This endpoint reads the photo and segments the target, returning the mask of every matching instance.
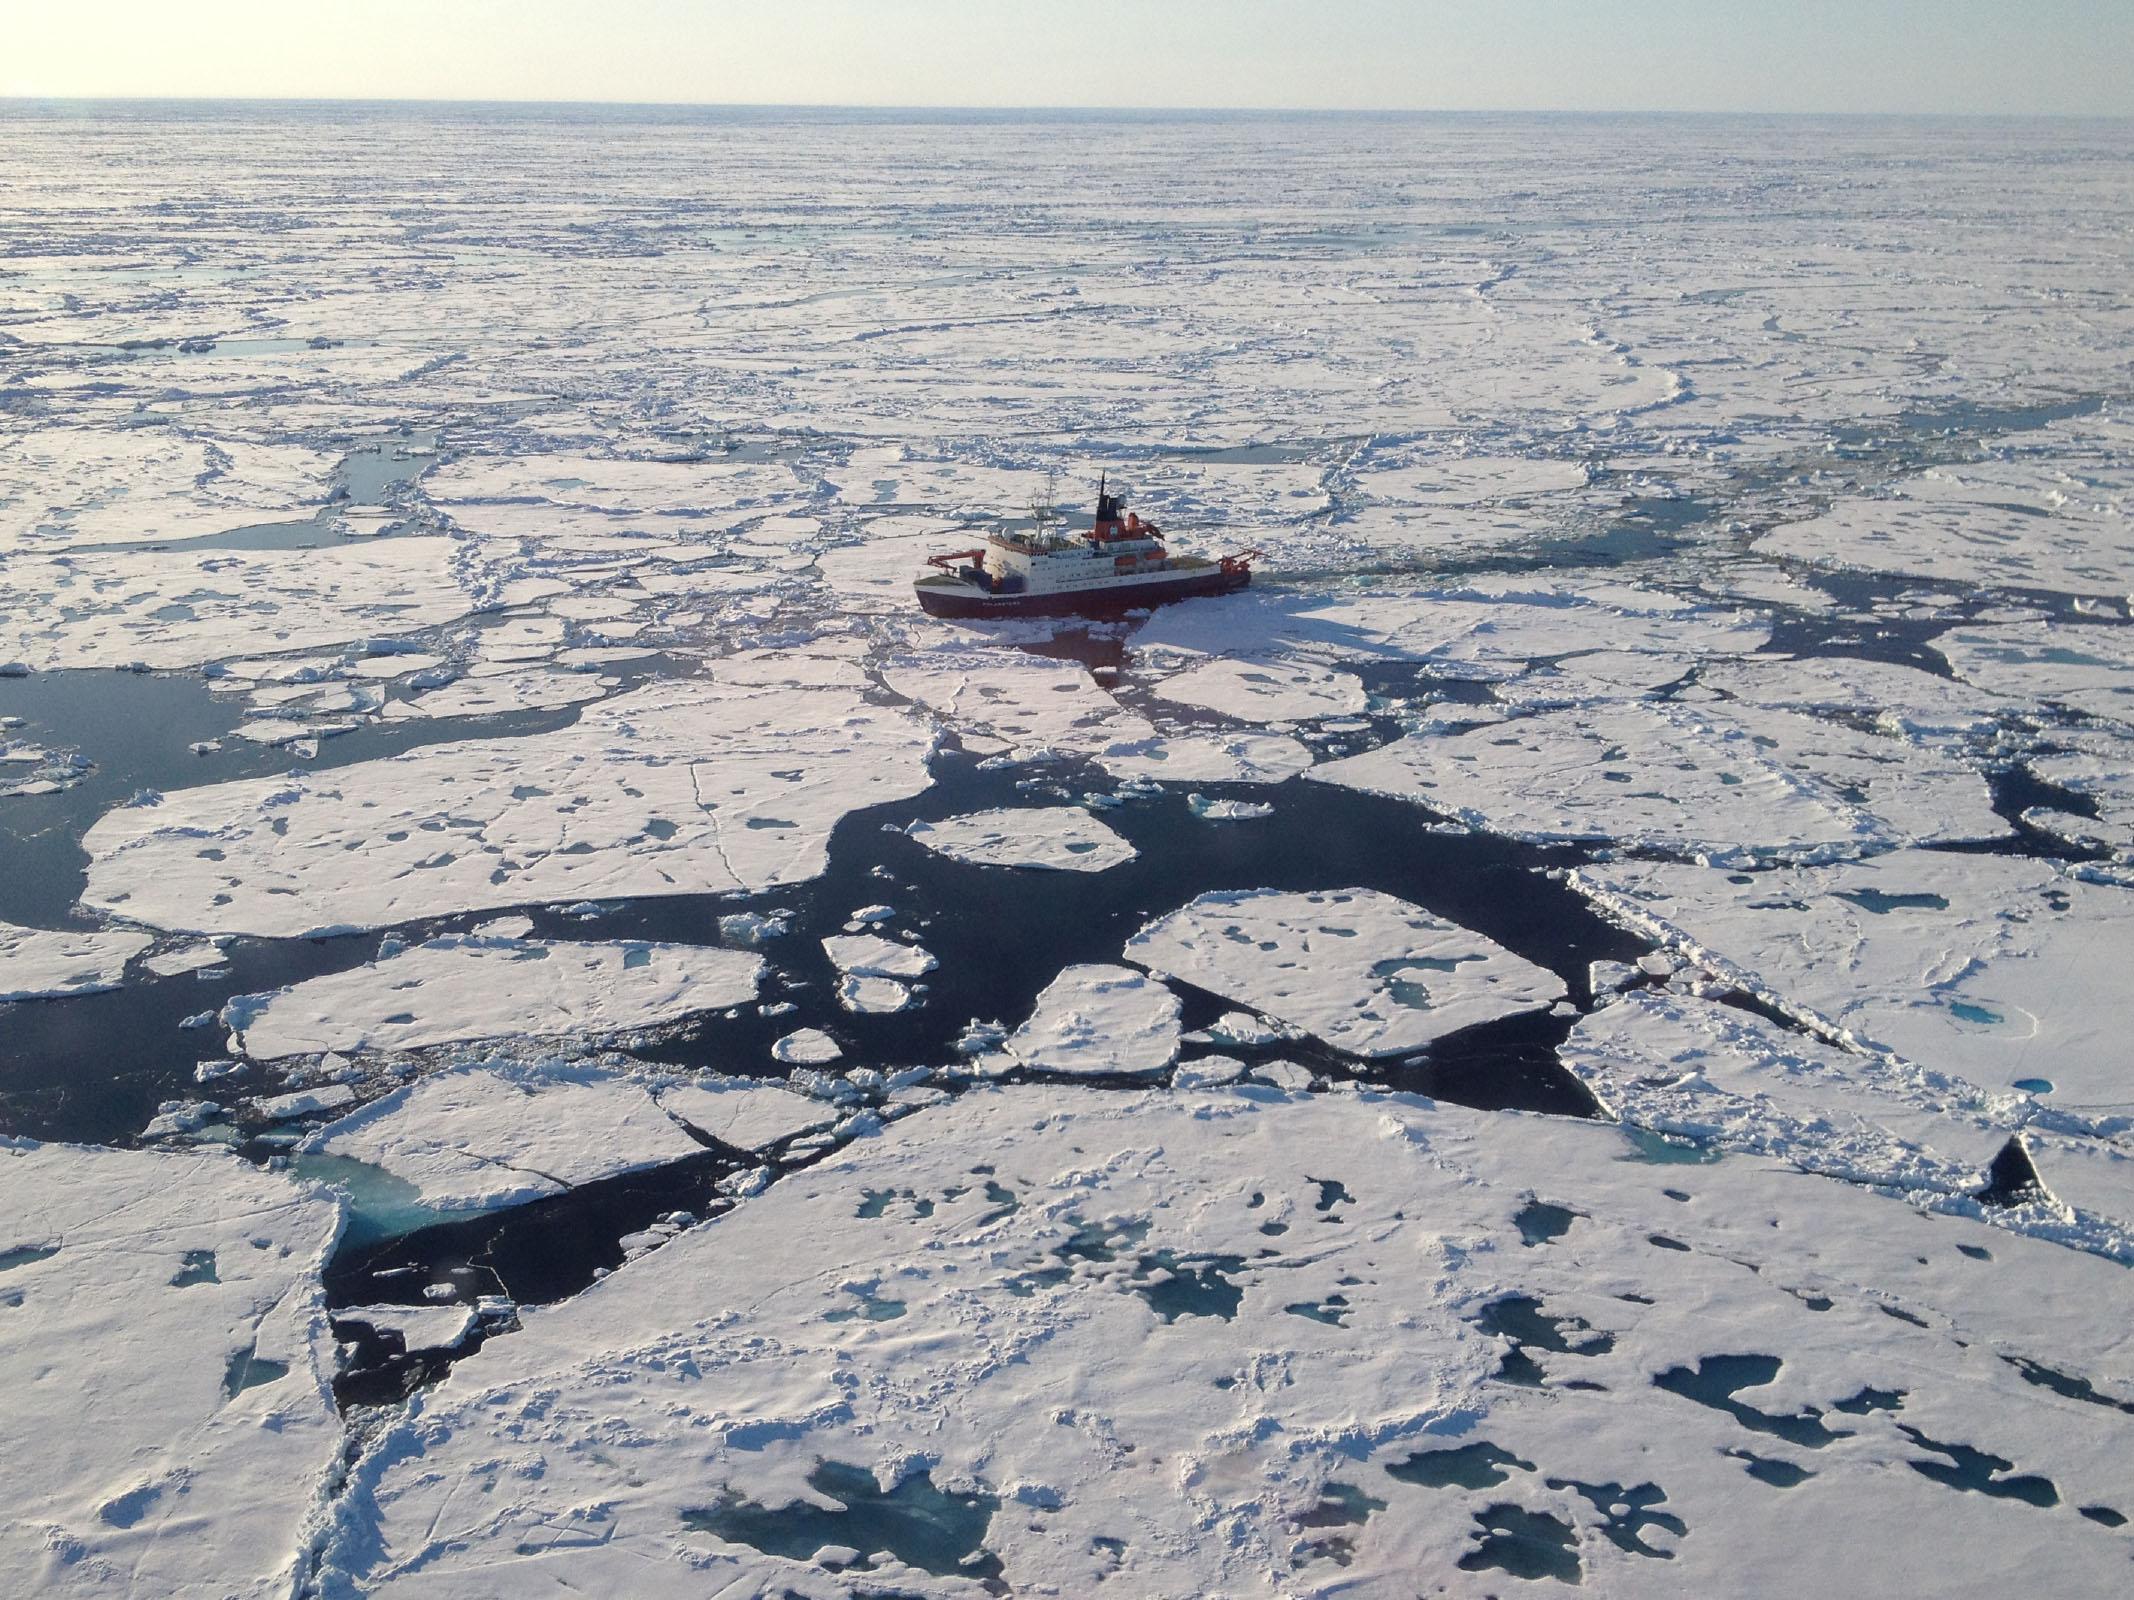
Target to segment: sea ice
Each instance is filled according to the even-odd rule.
[[[841,972],[892,978],[918,978],[934,970],[938,963],[931,953],[918,946],[870,934],[828,936],[822,940],[824,950]]]
[[[455,1067],[417,1080],[312,1133],[300,1147],[307,1152],[348,1158],[376,1166],[414,1186],[416,1203],[440,1211],[482,1210],[517,1204],[613,1175],[698,1154],[702,1147],[636,1083],[600,1069],[560,1063],[513,1063],[500,1061]]]
[[[1419,734],[1314,768],[1312,779],[1416,801],[1481,829],[1536,840],[1604,840],[1650,850],[1718,856],[1824,856],[1905,842],[1993,838],[2007,832],[1981,775],[1965,762],[1896,738],[1864,733],[1833,723],[1744,705],[1687,707],[1605,701],[1450,733]]]
[[[771,1053],[775,1059],[790,1065],[812,1066],[826,1064],[839,1059],[843,1052],[837,1041],[824,1031],[811,1027],[797,1030],[778,1039],[771,1047]]]
[[[1162,680],[1150,691],[1159,698],[1250,721],[1282,722],[1351,715],[1365,710],[1368,702],[1360,680],[1353,674],[1305,663],[1225,659],[1206,663]]]
[[[754,1152],[791,1137],[830,1125],[836,1115],[820,1101],[793,1092],[778,1083],[763,1080],[708,1077],[659,1088],[654,1095],[661,1108],[673,1117],[735,1149]]]
[[[1098,872],[1134,859],[1137,853],[1132,845],[1087,810],[1077,806],[1002,808],[935,821],[916,821],[906,831],[908,836],[928,849],[958,861],[979,865]]]
[[[1991,692],[2050,702],[2096,716],[2134,724],[2134,629],[2103,624],[2036,622],[1958,628],[1940,635],[1931,642],[1958,677]]]
[[[465,1305],[413,1306],[407,1305],[346,1306],[332,1311],[332,1322],[360,1324],[376,1334],[392,1333],[400,1338],[405,1353],[456,1347],[473,1329],[480,1317],[476,1307]]]
[[[2003,586],[2120,598],[2134,590],[2134,563],[2128,556],[2126,515],[2112,500],[2066,492],[2073,486],[2010,463],[1931,468],[1894,483],[1890,496],[1843,498],[1821,515],[1788,523],[1758,538],[1755,548],[1765,554],[1835,568],[1906,574],[1966,587]]]
[[[1140,972],[1117,966],[1082,964],[1067,967],[1039,994],[1033,1015],[1004,1043],[1008,1053],[1027,1066],[1043,1071],[1082,1075],[1153,1075],[1168,1068],[1178,1053],[1180,1007],[1175,994]]]
[[[547,941],[478,935],[438,937],[378,961],[272,992],[235,997],[223,1008],[233,1049],[258,1060],[319,1053],[400,1051],[464,1040],[520,1037],[596,1039],[750,1001],[756,993],[764,958],[750,953],[703,946],[637,942]]]
[[[1711,1594],[1753,1569],[1844,1592],[1865,1585],[1984,1595],[2029,1580],[2107,1593],[2125,1567],[2121,1537],[2065,1508],[2134,1501],[2115,1410],[2072,1394],[2121,1395],[2131,1375],[2123,1267],[1745,1155],[1706,1165],[1654,1165],[1609,1125],[1486,1114],[1375,1093],[1311,1096],[1253,1088],[1089,1097],[1047,1086],[975,1091],[796,1172],[458,1364],[417,1410],[391,1420],[322,1557],[321,1593],[489,1593],[537,1560],[543,1580],[576,1592],[644,1592],[647,1574],[678,1573],[660,1592],[856,1592],[810,1562],[868,1550],[857,1585],[948,1597],[989,1587],[1081,1593],[1126,1572],[1137,1594],[1405,1593],[1417,1571],[1446,1573],[1453,1593],[1498,1593],[1531,1554],[1601,1593]],[[2000,1453],[2009,1493],[1969,1493],[1938,1440]],[[765,1269],[737,1299],[733,1273]]]
[[[2033,1077],[2051,1082],[2054,1107],[2123,1110],[2134,1105],[2122,1044],[2134,1029],[2134,994],[2121,979],[2122,953],[2134,937],[2134,906],[2119,887],[2086,883],[2044,861],[1908,849],[1854,863],[1753,872],[1657,862],[1599,863],[1574,870],[1572,883],[1631,925],[1736,977],[1744,987],[1825,1028],[2000,1094]]]
[[[413,632],[461,617],[478,603],[457,581],[450,539],[407,537],[297,551],[217,550],[87,553],[52,559],[18,557],[0,564],[0,658],[18,657],[40,668],[144,665],[161,669],[188,667],[248,651],[309,649],[374,635]]]
[[[1382,1056],[1410,1052],[1463,1027],[1551,1005],[1567,992],[1561,979],[1478,935],[1377,890],[1355,889],[1314,894],[1270,890],[1211,892],[1143,928],[1126,944],[1126,958],[1279,1018],[1353,1055]]]
[[[0,923],[0,1003],[92,993],[120,986],[127,963],[154,942],[153,936],[136,930],[114,929],[95,931],[33,929]]]
[[[595,704],[574,725],[549,733],[439,745],[317,773],[244,780],[172,792],[158,806],[111,811],[84,838],[92,859],[84,900],[163,927],[287,936],[333,927],[378,926],[461,910],[627,895],[756,892],[820,873],[832,828],[849,810],[915,794],[926,786],[931,737],[914,719],[868,703],[858,689],[836,679],[800,688],[756,681],[768,673],[753,663],[734,667],[728,680],[668,680]]]
[[[332,1400],[333,1345],[317,1280],[340,1229],[339,1204],[329,1195],[217,1152],[127,1152],[0,1141],[0,1368],[9,1378],[0,1415],[0,1557],[16,1593],[71,1597],[159,1595],[195,1600],[289,1594],[301,1576],[307,1533],[337,1475],[346,1440]]]

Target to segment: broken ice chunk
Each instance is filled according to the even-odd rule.
[[[840,1059],[842,1049],[830,1035],[816,1028],[803,1028],[780,1038],[772,1045],[771,1053],[779,1061],[795,1065],[819,1065]]]

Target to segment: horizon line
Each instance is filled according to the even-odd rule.
[[[69,105],[184,105],[251,104],[298,106],[446,106],[685,111],[816,112],[1067,115],[1157,119],[1198,116],[1448,117],[1465,116],[1854,118],[1888,120],[2134,122],[2134,111],[1850,109],[1563,106],[1289,106],[923,103],[905,102],[618,100],[595,98],[231,94],[36,94],[0,93],[0,106]]]

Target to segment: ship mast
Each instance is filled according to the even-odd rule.
[[[1052,541],[1049,529],[1058,519],[1056,496],[1057,469],[1046,472],[1044,488],[1034,495],[1027,509],[1034,525],[1033,543],[1040,548],[1049,547]]]

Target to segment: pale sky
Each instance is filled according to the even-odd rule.
[[[472,99],[891,106],[1077,106],[2134,114],[2134,0],[1162,0],[335,0],[0,0],[0,95]]]

